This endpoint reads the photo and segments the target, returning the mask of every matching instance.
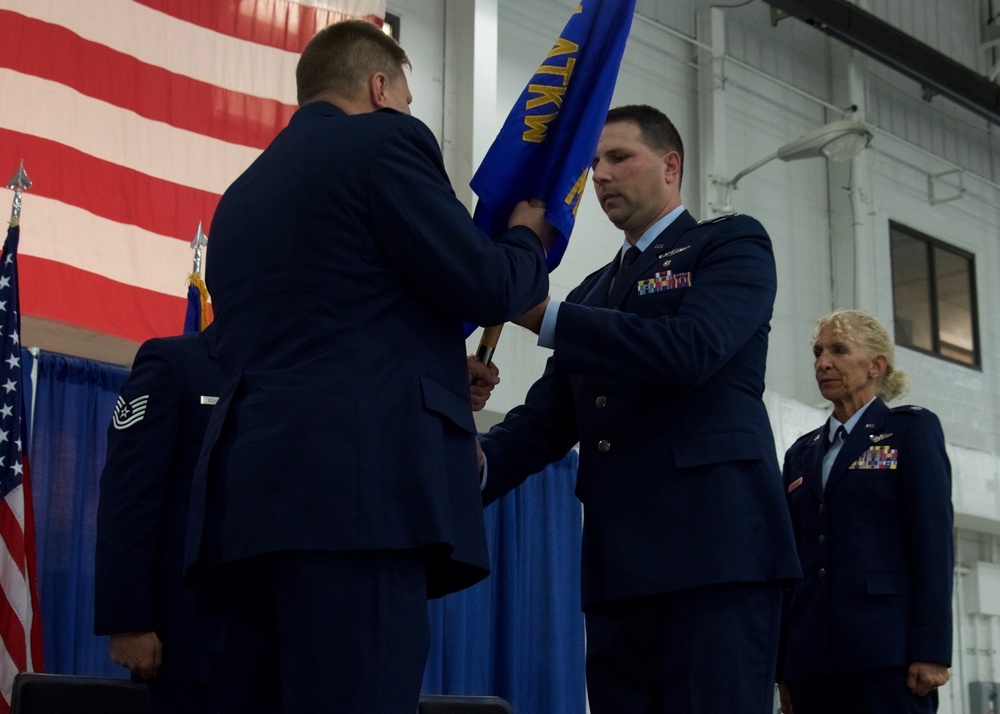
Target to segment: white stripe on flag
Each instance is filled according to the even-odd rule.
[[[15,517],[19,527],[23,534],[25,526],[24,512],[23,485],[18,485],[9,493],[6,499],[8,506]]]
[[[0,86],[4,87],[5,96],[30,97],[30,101],[0,101],[0,127],[62,143],[92,156],[165,180],[219,194],[261,153],[258,149],[225,142],[143,118],[132,112],[85,96],[61,84],[36,78],[6,69],[0,69]],[[25,157],[30,177],[30,157]]]
[[[379,17],[384,17],[386,9],[386,0],[298,0],[301,5],[331,10],[355,17],[364,17],[368,15],[375,15]]]
[[[22,576],[19,563],[10,552],[4,539],[0,537],[0,588],[3,592],[26,632],[30,632],[30,618],[31,610],[27,585],[25,580]],[[5,500],[13,507],[14,501],[23,501],[23,487],[19,485],[7,495]],[[0,508],[5,506],[0,502]]]
[[[4,645],[0,647],[0,694],[9,708],[14,676],[18,673],[18,668],[11,658],[7,647]],[[0,633],[0,641],[2,641],[2,633]]]
[[[67,264],[123,283],[173,296],[183,296],[192,260],[192,251],[188,242],[150,232],[134,226],[104,219],[64,203],[28,193],[24,195],[22,211],[30,211],[32,226],[31,240],[22,242],[18,255],[38,257]]]
[[[0,7],[40,20],[65,27],[84,38],[101,44],[150,64],[205,82],[255,96],[263,96],[292,104],[296,101],[294,73],[299,54],[226,36],[170,16],[129,0],[102,0],[79,5],[77,0],[0,0]],[[240,72],[224,72],[225,66],[246,68]],[[219,56],[227,56],[226,66],[216,61]]]

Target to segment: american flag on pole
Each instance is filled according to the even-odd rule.
[[[35,186],[31,195],[32,241],[19,258],[25,280],[22,297],[24,313],[138,341],[178,332],[178,316],[184,314],[191,227],[200,221],[209,226],[221,193],[254,159],[286,123],[295,109],[294,69],[300,52],[318,29],[348,17],[361,17],[382,24],[386,0],[63,0],[0,0],[0,157],[11,163],[24,159],[31,167]]]
[[[8,713],[14,676],[17,672],[42,671],[42,636],[36,581],[35,537],[27,450],[22,368],[20,362],[20,319],[18,293],[17,248],[20,227],[10,226],[0,259],[0,380],[0,512],[0,654],[0,712]]]

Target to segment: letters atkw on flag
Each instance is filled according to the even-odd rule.
[[[582,0],[518,99],[470,184],[479,199],[475,212],[476,224],[493,237],[503,232],[513,206],[520,200],[538,199],[545,203],[547,218],[559,231],[561,238],[547,256],[550,271],[560,263],[574,225],[579,202],[586,188],[595,149],[609,108],[634,13],[635,0]]]

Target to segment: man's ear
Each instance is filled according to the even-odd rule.
[[[383,72],[376,72],[369,78],[368,85],[368,97],[375,109],[381,109],[389,106],[385,94],[385,88],[388,82],[388,78]]]
[[[678,183],[681,174],[682,160],[679,152],[672,150],[666,153],[663,158],[664,172],[664,178],[667,184]]]

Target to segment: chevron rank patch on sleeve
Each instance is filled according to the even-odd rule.
[[[122,430],[140,422],[144,417],[149,395],[145,394],[137,397],[127,402],[119,395],[114,410],[112,423],[115,429]]]

